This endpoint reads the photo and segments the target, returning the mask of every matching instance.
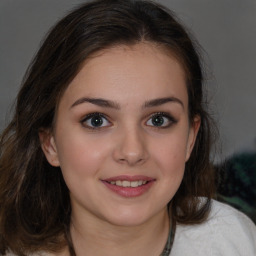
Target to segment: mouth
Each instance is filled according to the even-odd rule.
[[[117,194],[123,197],[135,197],[140,196],[147,192],[152,186],[156,180],[150,177],[144,176],[118,176],[116,177],[109,178],[107,179],[101,180],[106,186],[108,189]]]
[[[118,181],[113,181],[107,182],[113,185],[119,186],[122,187],[131,187],[135,188],[146,184],[150,181],[141,180],[135,181],[130,181],[126,180],[122,181],[120,180],[116,180]]]

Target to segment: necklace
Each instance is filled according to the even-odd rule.
[[[165,247],[163,251],[160,256],[170,256],[171,250],[172,249],[175,235],[176,227],[176,221],[172,218],[170,226],[170,229],[167,242],[166,243]],[[70,235],[69,232],[68,233],[66,229],[66,237],[68,241],[68,244],[70,256],[76,256],[76,254],[74,250],[72,240]]]
[[[176,222],[172,217],[172,219],[170,227],[170,231],[168,236],[168,240],[167,241],[164,249],[160,256],[169,256],[171,252],[171,248],[172,250],[175,235],[176,227]]]

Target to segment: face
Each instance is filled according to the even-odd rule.
[[[193,126],[188,121],[188,97],[186,87],[184,70],[177,60],[164,50],[150,44],[141,44],[131,46],[118,46],[104,51],[87,60],[80,71],[64,93],[60,101],[57,112],[54,133],[49,135],[40,134],[43,149],[50,164],[54,166],[60,166],[66,183],[70,191],[73,218],[84,217],[102,221],[117,225],[129,226],[142,224],[161,213],[166,211],[166,206],[175,194],[183,178],[185,163],[188,159],[193,147],[200,121],[195,118]]]

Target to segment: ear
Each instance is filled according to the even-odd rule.
[[[51,132],[47,130],[43,130],[39,131],[39,137],[41,145],[41,147],[50,165],[56,167],[60,166],[57,150],[54,137],[52,133],[53,132]]]
[[[186,160],[187,162],[189,158],[193,149],[197,136],[200,127],[201,121],[201,120],[200,116],[195,116],[191,125],[190,126],[189,134],[188,136],[187,149],[186,156]]]

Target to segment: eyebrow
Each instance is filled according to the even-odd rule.
[[[80,104],[85,103],[89,103],[102,107],[117,109],[120,109],[120,105],[117,103],[110,100],[106,100],[101,98],[90,98],[84,97],[79,99],[72,104],[70,108],[71,108]]]
[[[71,106],[70,108],[72,108],[78,105],[85,103],[89,103],[102,107],[111,108],[115,109],[120,110],[121,108],[119,104],[113,101],[100,98],[94,98],[82,97],[74,102]],[[163,98],[159,98],[147,101],[146,101],[142,107],[143,108],[147,108],[159,106],[170,102],[176,103],[180,104],[184,109],[184,105],[183,102],[179,99],[175,97],[167,97]]]
[[[145,103],[143,107],[143,108],[154,107],[158,106],[171,102],[180,104],[184,110],[184,105],[182,101],[179,99],[175,97],[166,97],[164,98],[160,98],[147,101]]]

